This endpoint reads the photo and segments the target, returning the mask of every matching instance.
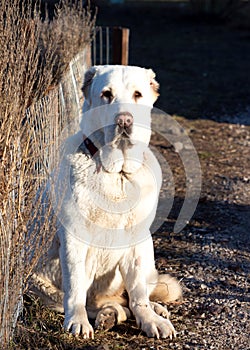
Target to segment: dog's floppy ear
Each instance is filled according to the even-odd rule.
[[[152,69],[149,69],[147,70],[150,81],[150,84],[153,96],[153,104],[156,101],[159,95],[159,91],[158,93],[159,88],[159,84],[155,79],[156,74],[154,72]]]
[[[89,98],[88,97],[89,88],[96,73],[97,69],[95,66],[94,66],[87,70],[84,76],[84,80],[83,85],[81,89],[83,93],[85,98]]]

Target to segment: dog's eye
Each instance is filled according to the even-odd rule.
[[[110,102],[113,98],[112,92],[110,90],[106,90],[102,92],[101,97],[107,98],[106,99]]]
[[[135,91],[134,94],[134,98],[137,99],[141,98],[142,96],[141,92],[137,91]]]

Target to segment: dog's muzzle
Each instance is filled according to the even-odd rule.
[[[131,113],[129,112],[121,112],[116,115],[115,120],[116,124],[118,128],[118,132],[121,134],[125,133],[125,134],[129,135],[132,133],[133,121],[133,117]]]

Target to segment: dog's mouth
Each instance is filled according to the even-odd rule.
[[[106,145],[111,145],[109,146],[124,150],[127,148],[131,148],[135,143],[135,141],[132,136],[132,134],[133,130],[131,126],[130,127],[117,125],[118,124],[115,124],[109,128],[106,128],[106,135],[105,140]]]
[[[122,139],[126,139],[130,138],[131,132],[129,132],[125,130],[123,130],[123,131],[119,133],[120,138]]]
[[[119,126],[115,126],[115,135],[121,138],[123,138],[127,139],[131,137],[132,133],[132,128],[125,128],[127,127],[120,128]]]
[[[98,165],[101,164],[104,170],[111,173],[118,173],[122,171],[124,173],[134,173],[141,165],[143,161],[145,148],[148,144],[148,129],[144,129],[140,128],[140,124],[135,123],[133,115],[128,112],[122,112],[117,114],[116,114],[112,124],[107,125],[90,135],[90,137],[86,137],[84,143],[91,155],[95,158]],[[142,135],[146,130],[146,137],[143,139]]]
[[[124,130],[119,132],[117,132],[112,142],[111,143],[112,146],[114,146],[119,149],[124,150],[127,148],[131,148],[134,144],[134,142],[131,137],[131,132],[126,132],[128,131]]]

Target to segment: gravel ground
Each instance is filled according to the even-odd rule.
[[[164,343],[163,348],[180,349],[238,349],[245,350],[250,349],[250,285],[249,281],[250,261],[250,164],[249,160],[250,128],[243,125],[225,124],[206,120],[188,121],[184,118],[178,117],[178,121],[184,128],[192,139],[200,159],[202,170],[202,189],[199,204],[193,217],[185,228],[179,233],[173,233],[173,225],[176,220],[185,190],[183,183],[185,179],[179,160],[179,155],[173,147],[167,145],[156,136],[153,141],[162,152],[174,173],[176,195],[175,204],[168,220],[154,236],[155,241],[157,264],[160,271],[168,271],[180,279],[183,287],[184,297],[183,303],[171,306],[172,319],[178,331],[178,337],[174,342]]]

